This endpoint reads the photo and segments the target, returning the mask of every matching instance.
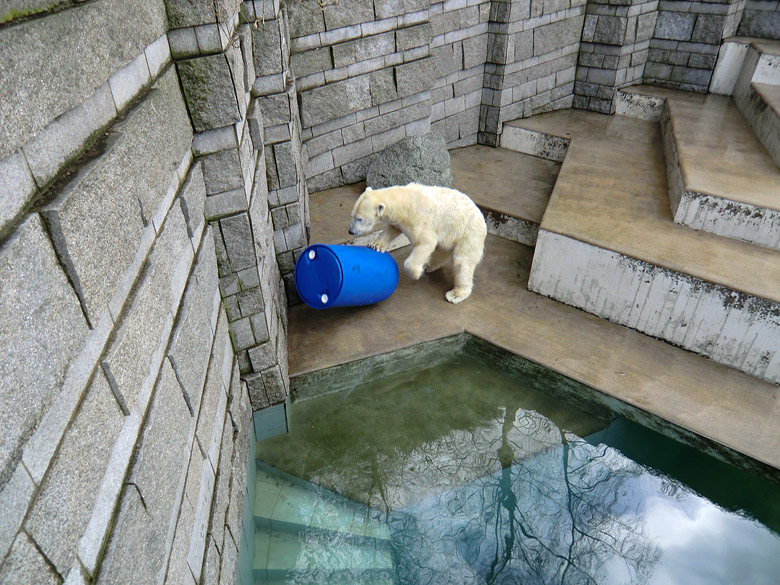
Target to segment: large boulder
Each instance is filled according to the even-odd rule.
[[[429,135],[408,137],[387,147],[367,169],[367,186],[376,189],[398,185],[405,185],[412,182],[433,186],[451,187],[453,180],[451,169],[450,157],[443,137]]]

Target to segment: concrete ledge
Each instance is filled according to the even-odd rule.
[[[571,137],[557,136],[542,132],[529,130],[518,126],[513,122],[506,122],[500,140],[500,146],[506,149],[562,163],[566,155]]]
[[[780,166],[780,88],[780,41],[765,41],[753,40],[747,48],[740,73],[734,83],[732,95],[735,102],[755,134],[769,153],[776,165]]]
[[[584,310],[600,317],[662,339],[759,378],[780,384],[780,353],[776,344],[780,336],[780,304],[736,292],[681,273],[672,271],[565,236],[541,229],[539,234],[528,286],[530,290]]]
[[[702,101],[691,102],[669,95],[661,123],[668,175],[671,209],[676,223],[780,251],[780,202],[776,199],[780,190],[780,172],[765,152],[728,98],[712,96]]]

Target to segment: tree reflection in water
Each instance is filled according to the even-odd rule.
[[[537,412],[518,409],[504,418],[499,443],[492,446],[502,464],[500,471],[460,488],[425,500],[391,516],[391,526],[400,556],[400,583],[430,584],[452,582],[546,584],[550,583],[597,584],[612,582],[645,583],[661,553],[643,533],[642,517],[632,507],[636,499],[627,496],[633,484],[643,476],[643,469],[603,445],[597,449],[573,435],[565,433]],[[515,442],[520,437],[524,450],[534,454],[512,465],[510,456],[520,450]],[[538,443],[537,449],[528,449],[529,439]]]

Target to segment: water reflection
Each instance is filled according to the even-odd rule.
[[[452,582],[497,584],[508,583],[539,584],[691,584],[776,583],[780,570],[780,538],[759,523],[721,509],[670,478],[654,474],[605,445],[594,446],[573,435],[559,431],[557,445],[550,445],[549,434],[545,439],[547,449],[477,481],[423,501],[391,515],[390,526],[399,554],[399,582],[422,585]],[[547,427],[542,416],[537,413],[519,411],[513,431]]]
[[[292,421],[302,432],[261,444],[260,455],[281,468],[388,513],[397,583],[404,585],[472,584],[595,584],[771,584],[780,576],[780,536],[746,514],[725,510],[676,479],[638,463],[595,439],[608,436],[608,424],[554,402],[552,418],[539,413],[545,400],[521,390],[514,381],[510,391],[493,386],[495,374],[477,377],[451,364],[410,390],[407,377],[390,390],[373,387],[371,393],[355,392],[348,402],[312,403],[304,417],[300,411]],[[471,393],[452,394],[447,375],[454,371]],[[777,498],[778,490],[770,486],[763,492]]]

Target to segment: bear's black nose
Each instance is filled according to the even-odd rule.
[[[356,235],[352,228],[351,227],[348,229],[348,233],[351,235]]]

